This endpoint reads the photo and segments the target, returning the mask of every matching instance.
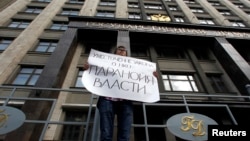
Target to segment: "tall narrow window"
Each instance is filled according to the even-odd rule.
[[[57,22],[59,23],[53,23],[50,29],[55,30],[67,30],[68,26],[68,24],[66,23],[61,23]]]
[[[21,68],[20,72],[18,74],[15,79],[12,83],[14,85],[24,85],[31,86],[35,85],[35,84],[39,77],[42,72],[43,69],[42,68],[38,68],[24,67],[25,68]]]
[[[163,9],[161,5],[157,4],[144,4],[144,7],[148,9]]]
[[[84,137],[84,134],[86,130],[86,127],[84,123],[85,122],[87,121],[88,127],[88,131],[91,135],[91,130],[93,130],[94,113],[94,111],[93,109],[91,113],[89,113],[90,114],[90,118],[89,122],[87,119],[88,117],[88,111],[85,109],[79,111],[79,110],[74,109],[70,109],[65,112],[65,120],[63,121],[69,122],[73,122],[77,124],[67,124],[63,125],[63,129],[61,139],[61,141],[82,141]],[[87,140],[91,140],[91,138],[89,137],[87,137]]]
[[[27,27],[30,23],[31,22],[25,21],[12,21],[8,26],[8,27],[15,28],[22,28],[22,29]]]
[[[116,1],[114,0],[101,0],[99,4],[101,6],[115,6],[116,5]]]
[[[209,78],[210,83],[214,90],[214,91],[219,93],[220,92],[228,92],[228,90],[225,85],[221,77],[221,75],[217,74],[207,74],[208,80]]]
[[[129,15],[128,18],[131,19],[141,19],[141,17],[140,13],[130,12],[129,11]]]
[[[51,0],[38,0],[36,1],[43,2],[51,2]]]
[[[175,21],[178,22],[182,23],[185,22],[183,17],[177,17],[179,16],[175,17]]]
[[[204,10],[200,8],[190,8],[193,13],[204,13]]]
[[[83,85],[82,80],[83,70],[79,70],[78,73],[75,85],[75,87],[80,87],[80,88],[85,86]]]
[[[36,49],[34,50],[37,52],[50,52],[48,53],[54,52],[55,49],[57,45],[57,42],[51,41],[40,41],[39,44],[38,44]]]
[[[202,60],[210,60],[209,52],[207,48],[201,47],[197,48],[199,47],[193,49],[193,50],[197,58],[197,59]]]
[[[64,9],[61,13],[61,15],[67,16],[71,15],[76,16],[79,14],[79,10],[73,9]]]
[[[239,21],[230,21],[232,24],[232,26],[237,27],[246,27],[246,26],[243,22]]]
[[[185,3],[190,4],[194,4],[197,3],[193,0],[184,0]]]
[[[162,76],[164,85],[166,91],[185,91],[194,92],[198,92],[198,88],[194,79],[193,75],[186,75],[182,74],[184,75],[176,74],[164,74],[164,72]]]
[[[116,16],[115,15],[114,11],[106,11],[98,10],[96,16],[101,17],[108,17],[112,18]]]
[[[139,8],[139,4],[136,2],[128,2],[128,7],[131,8]]]
[[[84,3],[85,0],[69,0],[69,3],[81,4],[85,4]]]
[[[35,7],[30,7],[26,9],[25,12],[28,13],[32,13],[37,14],[42,13],[40,12],[44,9],[43,8]]]
[[[214,20],[208,19],[202,18],[204,19],[199,18],[200,25],[201,24],[205,24],[212,25],[216,24],[212,21]]]
[[[132,43],[133,47],[131,49],[131,56],[136,57],[144,57],[148,56],[148,48],[144,46],[133,44]]]
[[[84,125],[64,125],[63,128],[62,138],[60,139],[67,141],[65,140],[71,141],[76,140],[74,141],[78,141],[83,140],[83,138],[85,127]],[[71,111],[67,111],[66,113],[66,117],[65,121],[76,122],[84,122],[84,113],[79,111],[77,112]]]
[[[12,42],[12,40],[6,39],[0,39],[0,51],[4,51]]]
[[[157,47],[156,49],[155,47],[158,57],[159,57],[171,59],[186,59],[185,53],[183,49],[184,48],[176,47]]]

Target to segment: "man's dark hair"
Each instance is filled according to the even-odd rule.
[[[116,54],[117,49],[122,48],[124,48],[126,51],[126,56],[128,56],[128,53],[126,47],[119,45],[121,46],[117,46],[114,51],[114,54]]]

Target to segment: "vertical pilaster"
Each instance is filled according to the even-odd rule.
[[[72,82],[74,82],[76,73],[76,70],[78,66],[78,63],[81,57],[82,49],[84,48],[83,44],[81,44],[78,42],[77,41],[78,44],[75,51],[73,53],[72,60],[68,70],[66,75],[65,73],[65,78],[62,85],[62,88],[67,89],[71,87],[72,86]],[[54,111],[52,115],[51,120],[56,121],[61,121],[59,120],[64,118],[62,117],[66,114],[63,111],[62,106],[68,98],[69,99],[71,95],[71,93],[64,92],[60,92],[59,96],[58,96],[56,105],[54,109]],[[44,137],[44,140],[52,141],[53,140],[59,140],[60,138],[60,131],[62,131],[62,125],[52,124],[48,126],[50,127],[46,130],[46,133]],[[76,36],[71,33],[70,35],[73,35],[73,37]],[[74,50],[73,48],[72,46],[70,50]],[[72,41],[69,42],[71,42],[75,39],[71,38]],[[69,58],[70,59],[71,61],[71,58]]]
[[[189,56],[191,59],[193,65],[198,75],[199,78],[200,76],[200,80],[202,80],[201,82],[204,88],[207,93],[211,94],[215,93],[209,82],[209,81],[206,76],[206,75],[203,70],[197,58],[194,53],[191,49],[187,49],[189,50],[187,51]]]
[[[128,56],[131,56],[130,41],[129,35],[129,31],[118,31],[117,46],[121,45],[127,48],[128,52]]]
[[[250,1],[248,0],[238,0],[241,2],[245,5],[250,8]]]
[[[138,0],[139,7],[141,11],[142,19],[143,20],[147,20],[147,15],[145,11],[144,4],[143,0]]]
[[[116,12],[115,17],[118,18],[127,18],[128,16],[128,5],[127,0],[117,0],[116,3]]]
[[[12,17],[18,12],[25,7],[26,7],[27,4],[30,3],[31,0],[16,0],[16,2],[15,2],[2,11],[0,13],[0,26],[3,26],[10,18],[11,17]]]
[[[247,26],[250,26],[250,18],[248,14],[247,14],[243,11],[228,0],[219,0],[220,2],[224,4],[227,8],[231,10],[236,14],[243,20],[246,25],[247,23]]]
[[[77,29],[75,28],[69,28],[64,34],[58,44],[58,46],[49,59],[42,72],[35,86],[35,87],[48,88],[53,88],[60,87],[64,81],[67,72],[72,60],[75,51],[76,45],[74,45],[76,41]],[[38,141],[43,129],[44,124],[24,124],[22,127],[10,133],[6,137],[5,141],[12,141],[17,139],[17,138],[21,141]],[[49,112],[51,108],[51,102],[45,101],[26,101],[22,108],[22,112],[26,113],[26,118],[29,119],[43,120],[47,120]],[[55,98],[58,98],[58,92],[40,91],[32,91],[29,97]]]
[[[84,3],[83,7],[82,8],[79,13],[80,16],[94,16],[96,12],[96,10],[98,6],[100,0],[86,0]]]
[[[165,91],[164,88],[164,84],[163,84],[161,71],[158,63],[157,54],[155,50],[155,47],[154,46],[150,46],[149,49],[150,57],[151,61],[156,63],[156,71],[158,74],[158,78],[159,76],[158,80],[159,92],[164,92]]]
[[[250,66],[231,44],[224,38],[218,37],[216,37],[217,44],[215,45],[214,52],[216,56],[221,63],[222,65],[236,85],[242,94],[246,94],[247,92],[245,86],[245,85],[250,83]]]
[[[186,17],[191,23],[198,24],[200,23],[196,16],[190,9],[183,0],[176,0],[176,2],[182,10],[184,13]]]

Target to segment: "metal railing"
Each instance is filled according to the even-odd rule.
[[[0,100],[2,102],[2,106],[6,106],[14,100],[21,101],[33,100],[34,101],[48,101],[52,102],[52,105],[46,120],[34,120],[26,119],[23,123],[44,124],[44,127],[40,136],[39,141],[43,141],[43,139],[49,124],[68,125],[85,125],[85,130],[84,134],[83,141],[87,141],[87,133],[91,132],[91,141],[97,141],[99,137],[99,133],[98,129],[99,125],[99,119],[98,121],[99,116],[97,110],[95,110],[94,124],[92,131],[89,131],[89,127],[91,115],[91,111],[96,104],[92,101],[97,98],[95,95],[92,95],[89,103],[87,120],[84,122],[80,122],[58,121],[50,121],[58,98],[49,98],[29,97],[25,97],[15,96],[15,93],[21,90],[39,90],[37,91],[43,90],[47,91],[72,92],[82,94],[86,93],[87,94],[91,94],[87,90],[83,89],[70,89],[48,88],[31,87],[13,86],[0,86]],[[149,141],[149,136],[148,127],[166,127],[166,125],[151,125],[147,123],[147,114],[146,107],[149,106],[184,106],[188,114],[190,112],[189,108],[190,106],[205,107],[225,107],[230,116],[230,117],[233,122],[236,126],[238,124],[234,117],[234,116],[230,110],[229,106],[226,104],[196,104],[188,103],[187,99],[191,97],[196,98],[202,98],[200,97],[207,98],[226,98],[235,99],[235,101],[239,101],[239,99],[243,99],[246,103],[250,105],[249,98],[250,100],[250,96],[216,95],[193,94],[174,94],[160,93],[161,96],[172,97],[178,97],[182,99],[182,103],[142,103],[143,113],[145,124],[133,124],[132,127],[144,127],[146,135],[146,140]],[[2,95],[1,92],[4,90],[9,90],[9,94],[6,94]]]

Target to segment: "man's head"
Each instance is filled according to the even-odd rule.
[[[118,46],[115,51],[115,54],[123,56],[127,56],[127,49],[123,46]]]

